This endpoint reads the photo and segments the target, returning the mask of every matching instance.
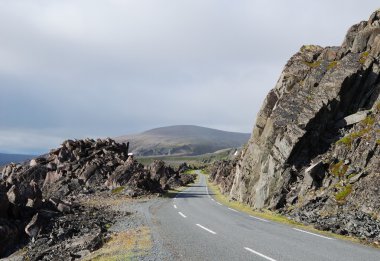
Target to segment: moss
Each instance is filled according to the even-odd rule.
[[[344,165],[344,163],[343,161],[339,161],[338,163],[330,165],[330,167],[329,169],[331,174],[335,176],[336,177],[340,178],[344,177],[347,171],[348,167],[348,165]]]
[[[373,115],[370,115],[366,117],[362,122],[362,124],[367,125],[365,126],[370,126],[374,124],[375,123],[375,119]]]
[[[304,64],[311,68],[316,68],[320,66],[322,62],[320,61],[311,62],[303,61]]]
[[[352,185],[350,184],[346,186],[340,191],[335,195],[335,199],[340,202],[345,201],[345,200],[347,197],[352,191]]]
[[[348,135],[344,137],[337,141],[338,144],[343,144],[349,146],[352,144],[352,139],[351,135]]]
[[[377,141],[376,139],[376,144],[379,145],[380,145],[380,139],[378,139]]]
[[[118,194],[122,192],[125,188],[124,186],[120,186],[122,187],[118,187],[112,190],[111,193],[114,194]]]
[[[337,144],[343,144],[347,146],[351,146],[352,143],[355,139],[363,137],[370,132],[370,128],[367,127],[356,132],[353,132],[345,136],[339,140],[338,139]],[[367,119],[369,120],[363,120],[363,124],[368,125],[374,124],[374,118],[372,124],[372,118],[371,120]]]
[[[365,52],[361,54],[359,59],[359,63],[364,64],[366,60],[369,55],[369,52]]]
[[[351,174],[346,178],[349,179],[350,179],[357,175],[357,173],[353,173]]]
[[[336,61],[332,61],[332,63],[331,61],[327,67],[327,71],[328,70],[335,68],[338,64],[338,62]]]

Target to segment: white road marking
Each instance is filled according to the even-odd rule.
[[[235,212],[239,212],[236,210],[231,208],[227,208],[230,210]]]
[[[324,238],[329,240],[333,240],[335,239],[331,238],[317,234],[310,232],[295,228],[293,228],[294,230],[305,233],[319,237]]]
[[[180,215],[184,218],[188,217],[181,212],[178,212],[179,216]]]
[[[251,249],[247,247],[244,247],[244,249],[259,256],[271,261],[276,261],[276,260],[265,255]]]
[[[260,218],[250,215],[250,217],[251,217],[258,220],[265,222],[269,222],[270,221]]]
[[[177,209],[177,206],[175,205],[172,206],[176,209]]]
[[[219,205],[223,205],[221,203],[217,202],[215,202]]]
[[[210,233],[215,235],[217,233],[199,224],[196,224],[197,226],[209,232]]]
[[[211,199],[212,201],[216,201],[212,198]]]

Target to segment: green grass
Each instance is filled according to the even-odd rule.
[[[320,66],[322,62],[323,61],[319,61],[311,62],[303,61],[304,64],[311,68],[316,68]]]
[[[336,61],[332,61],[332,63],[331,61],[327,67],[327,71],[328,70],[335,68],[338,64],[338,62]]]
[[[364,64],[367,59],[369,55],[369,52],[364,52],[360,55],[359,62],[359,63]]]
[[[344,162],[342,160],[338,162],[338,163],[330,165],[330,167],[329,169],[331,174],[339,178],[343,178],[347,171],[348,167],[348,165],[344,165]]]
[[[340,191],[335,195],[335,199],[340,202],[344,202],[347,197],[352,191],[352,185],[350,184],[346,185],[348,186],[343,187],[341,191]]]
[[[352,143],[355,139],[363,137],[370,132],[370,127],[366,127],[356,132],[353,132],[345,136],[339,140],[338,139],[337,144],[343,144],[347,146],[351,146]],[[362,123],[363,124],[367,126],[369,126],[372,124],[374,124],[374,119],[372,122],[372,117],[371,119],[363,120]]]
[[[111,193],[114,194],[118,194],[122,192],[125,188],[124,186],[119,186],[121,187],[118,187],[112,190]]]

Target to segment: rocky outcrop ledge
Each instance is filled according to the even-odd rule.
[[[380,95],[380,11],[376,11],[368,19],[353,26],[349,29],[342,45],[338,47],[303,46],[287,63],[274,89],[269,92],[258,115],[252,135],[234,168],[230,173],[231,177],[223,178],[230,182],[222,187],[230,188],[226,193],[232,199],[248,204],[256,209],[266,208],[279,211],[298,221],[341,234],[356,236],[371,242],[380,242],[380,193],[379,189],[380,175]]]

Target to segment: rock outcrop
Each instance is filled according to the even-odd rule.
[[[378,186],[380,179],[380,124],[380,81],[379,77],[380,65],[380,11],[376,11],[369,19],[351,27],[341,47],[304,46],[287,63],[274,89],[269,92],[258,115],[252,135],[229,179],[233,179],[232,188],[226,192],[231,198],[248,204],[257,209],[268,208],[280,211],[299,221],[314,224],[319,228],[331,230],[338,233],[358,236],[374,241],[379,241],[380,193]]]
[[[98,211],[80,206],[77,201],[94,193],[107,192],[111,195],[117,193],[133,197],[161,193],[168,189],[187,184],[194,181],[195,175],[183,175],[159,161],[154,162],[151,166],[145,167],[128,154],[128,144],[118,143],[111,139],[99,140],[86,139],[73,141],[69,140],[65,141],[60,148],[53,150],[45,156],[31,160],[28,164],[10,164],[3,169],[0,181],[0,258],[8,254],[31,239],[38,251],[29,251],[31,260],[40,260],[42,255],[46,261],[52,256],[56,257],[62,255],[62,260],[75,259],[75,251],[85,250],[92,250],[101,243],[106,231],[105,225],[113,222],[111,218],[115,213],[109,213],[105,210]],[[62,249],[62,241],[68,242],[73,241],[72,253],[66,251],[69,255],[59,254]],[[77,245],[74,241],[87,236],[92,239],[84,240],[83,244]],[[89,220],[88,213],[97,217]],[[55,253],[45,253],[47,248]],[[71,247],[63,246],[66,250]]]

